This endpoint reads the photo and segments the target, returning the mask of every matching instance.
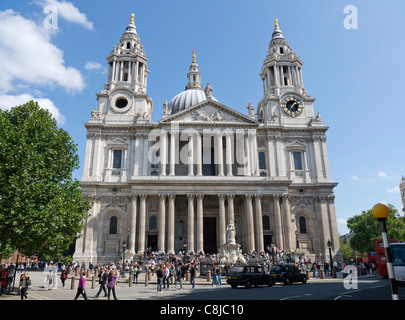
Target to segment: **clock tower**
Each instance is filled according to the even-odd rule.
[[[260,74],[263,84],[263,97],[258,106],[257,111],[258,119],[260,122],[272,125],[283,125],[287,126],[292,125],[306,125],[314,119],[313,102],[316,100],[307,94],[303,84],[302,69],[303,63],[295,51],[292,50],[279,27],[277,18],[274,29],[265,60]]]

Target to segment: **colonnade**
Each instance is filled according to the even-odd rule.
[[[262,194],[218,194],[218,221],[217,230],[220,244],[226,244],[226,228],[230,221],[235,222],[235,213],[234,200],[236,196],[244,198],[244,215],[239,222],[242,226],[242,235],[238,235],[240,239],[244,238],[243,251],[249,251],[253,250],[260,251],[264,250],[262,207]],[[197,252],[204,251],[204,232],[203,228],[204,208],[203,202],[204,194],[198,193],[187,193],[187,252]],[[161,194],[159,196],[158,223],[158,251],[163,250],[167,252],[175,252],[175,194]],[[140,254],[146,249],[146,230],[147,200],[150,195],[144,194],[132,195],[129,228],[129,243],[128,248],[130,252],[135,253],[136,246]],[[280,248],[292,248],[291,233],[291,214],[286,195],[273,194],[273,208],[275,225],[272,229],[276,246]],[[139,213],[139,225],[137,229],[136,222]],[[139,211],[138,208],[138,198],[139,200]]]
[[[239,176],[259,176],[259,163],[257,147],[257,139],[256,130],[223,130],[217,129],[204,131],[199,131],[192,129],[187,129],[182,132],[161,130],[155,137],[159,141],[149,149],[149,141],[151,140],[148,134],[137,134],[135,138],[135,157],[133,172],[134,176],[143,175],[149,175],[145,170],[140,171],[139,164],[140,160],[146,161],[150,155],[150,150],[159,151],[159,155],[155,157],[155,164],[159,164],[159,175],[164,176],[168,175],[171,176],[176,176],[176,165],[181,164],[187,165],[187,176],[203,176],[203,164],[210,164],[211,158],[211,149],[213,146],[214,157],[214,163],[216,166],[216,176],[232,176],[235,174]],[[233,165],[237,165],[240,171],[234,172]],[[180,148],[180,141],[186,141],[186,145]],[[212,136],[215,140],[213,145],[211,140]]]

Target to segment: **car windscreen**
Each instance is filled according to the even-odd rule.
[[[276,266],[278,265],[274,266],[273,266],[271,270],[271,271],[278,272],[282,271],[282,266]]]
[[[232,267],[232,268],[230,272],[233,272],[238,273],[243,272],[244,268],[243,266],[236,266]]]

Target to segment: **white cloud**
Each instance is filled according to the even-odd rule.
[[[391,179],[388,174],[383,171],[379,171],[377,175],[378,177],[389,180]]]
[[[86,63],[85,68],[87,70],[98,70],[102,68],[102,65],[99,63],[90,61]]]
[[[79,12],[81,11],[70,2],[63,0],[59,1],[55,0],[39,0],[33,2],[44,7],[48,5],[52,5],[56,7],[58,16],[64,19],[69,22],[76,23],[90,30],[94,30],[93,23],[89,21],[86,14]]]
[[[400,192],[399,186],[394,187],[389,189],[388,188],[386,192],[388,193],[399,194]]]
[[[65,66],[65,62],[63,58],[63,51],[51,43],[51,34],[41,26],[37,26],[34,22],[23,17],[11,10],[0,11],[0,61],[4,61],[0,65],[0,94],[8,93],[15,90],[16,86],[21,84],[28,85],[45,86],[49,87],[60,86],[69,92],[80,91],[84,88],[84,81],[82,76],[78,70],[74,68]]]
[[[347,219],[337,219],[337,223],[339,224],[346,225],[347,223]]]
[[[357,180],[355,181],[361,180],[360,177],[359,177],[355,175],[353,175],[352,178],[352,180]]]
[[[65,121],[65,117],[61,114],[59,110],[54,104],[51,100],[47,99],[40,98],[38,99],[29,94],[22,94],[17,96],[9,95],[0,95],[0,108],[8,110],[16,106],[24,104],[31,100],[37,101],[39,106],[44,109],[46,109],[50,112],[60,125],[63,125]]]

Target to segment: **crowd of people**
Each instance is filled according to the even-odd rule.
[[[124,278],[131,279],[132,283],[137,285],[139,276],[143,273],[148,274],[150,270],[152,276],[156,276],[157,292],[161,293],[163,289],[170,290],[182,290],[185,279],[190,283],[192,289],[195,289],[195,281],[197,273],[200,269],[210,267],[205,271],[211,274],[213,288],[222,285],[222,277],[226,276],[231,267],[228,263],[221,263],[221,254],[205,254],[201,252],[196,254],[180,251],[176,254],[156,251],[149,248],[143,254],[138,256],[136,261],[122,260],[101,264],[85,263],[76,261],[66,265],[62,262],[55,262],[37,261],[30,264],[20,262],[18,266],[6,263],[1,266],[0,276],[1,286],[1,296],[10,294],[15,273],[20,273],[18,280],[18,289],[22,299],[28,299],[27,292],[31,282],[27,271],[44,271],[44,278],[43,287],[49,289],[56,288],[59,278],[63,288],[69,274],[80,274],[75,300],[81,296],[87,300],[86,285],[86,270],[90,269],[91,274],[97,270],[99,287],[95,298],[99,297],[102,292],[106,297],[118,299],[115,289],[118,280]],[[261,264],[266,272],[270,272],[272,264],[289,263],[295,263],[302,272],[311,272],[313,277],[319,276],[322,269],[328,277],[333,271],[342,272],[346,264],[342,266],[335,261],[331,267],[328,262],[318,261],[314,262],[302,255],[268,246],[263,252],[250,252],[243,255],[247,264]],[[370,273],[377,273],[376,264],[362,264]]]
[[[15,283],[16,275],[17,270],[15,265],[11,263],[11,264],[6,263],[1,266],[0,274],[1,290],[0,296],[9,295]],[[21,274],[18,280],[18,291],[21,296],[21,300],[28,300],[27,292],[28,288],[31,284],[31,281],[27,271],[24,272],[23,269],[20,269]]]

